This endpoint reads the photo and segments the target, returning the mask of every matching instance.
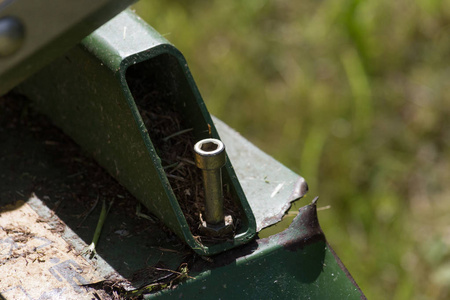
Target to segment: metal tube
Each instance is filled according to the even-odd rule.
[[[205,196],[205,220],[207,224],[214,225],[224,225],[223,199],[222,178],[221,168],[224,166],[226,160],[224,144],[220,140],[214,139],[205,139],[196,143],[194,147],[196,164],[202,170],[203,176],[203,181]]]
[[[223,203],[223,195],[221,187],[222,183],[221,172],[214,170],[203,170],[203,182],[205,189],[205,221],[210,224],[218,224],[224,222]]]

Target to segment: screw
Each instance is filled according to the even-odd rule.
[[[196,143],[194,147],[196,164],[198,168],[202,169],[205,195],[205,220],[208,225],[220,225],[224,224],[223,200],[222,179],[221,167],[225,165],[226,160],[225,151],[225,145],[219,140],[210,138],[208,139],[204,139]]]
[[[17,17],[7,16],[0,18],[0,57],[8,56],[18,51],[22,45],[24,40],[25,35],[25,31],[24,27],[22,23]]]

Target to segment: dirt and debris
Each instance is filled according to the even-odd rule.
[[[215,238],[202,235],[199,229],[200,223],[200,213],[204,212],[204,193],[201,170],[195,166],[193,148],[195,139],[191,131],[186,131],[183,127],[180,121],[180,114],[161,103],[149,108],[140,110],[147,128],[150,128],[149,133],[154,146],[162,161],[164,170],[187,221],[194,236],[199,236],[199,241],[206,244],[225,240],[231,236],[213,239]],[[232,201],[228,186],[224,184],[224,210],[226,214],[237,216],[233,210]],[[180,132],[181,134],[175,135]]]
[[[24,156],[22,147],[27,147],[28,145],[17,145],[13,143],[8,143],[7,136],[0,136],[3,143],[0,152],[0,168],[4,170],[0,177],[3,182],[0,186],[0,198],[7,199],[23,200],[35,194],[52,208],[54,214],[64,214],[68,209],[67,199],[71,201],[69,218],[78,220],[79,227],[83,228],[85,220],[93,211],[99,199],[104,199],[108,202],[115,200],[116,209],[126,213],[131,217],[135,216],[136,199],[122,186],[91,158],[80,149],[71,139],[52,124],[48,118],[36,112],[28,99],[19,95],[8,94],[0,99],[0,135],[5,128],[8,134],[27,135],[23,140],[29,139],[43,141],[43,147],[34,149],[35,157]],[[152,215],[144,206],[142,211],[148,215]],[[25,169],[28,171],[19,173],[21,169]],[[63,170],[58,173],[54,174],[55,170]],[[43,173],[47,176],[35,175]]]
[[[47,223],[51,232],[61,235],[67,226],[75,230],[77,235],[89,245],[98,217],[99,201],[115,202],[111,213],[111,221],[108,225],[99,244],[101,254],[123,277],[132,279],[134,271],[143,266],[152,267],[157,262],[166,260],[170,262],[172,258],[181,256],[188,262],[195,254],[142,205],[123,187],[61,131],[52,125],[48,118],[36,112],[27,98],[11,94],[0,98],[0,141],[2,145],[0,149],[0,201],[4,204],[27,199],[35,193],[51,210],[51,216],[36,218],[35,223]],[[43,262],[48,259],[38,248],[25,251],[16,251],[11,253],[11,258],[25,260],[27,264]],[[104,283],[105,290],[96,289],[96,298],[101,299],[120,299],[121,292],[115,287],[131,282],[121,283],[115,279]],[[19,245],[32,237],[25,228],[19,227],[3,226],[3,230]],[[141,249],[158,249],[156,259]],[[119,239],[115,233],[120,229],[127,230],[128,235]],[[121,247],[127,245],[120,253],[111,251],[112,247]],[[53,222],[53,215],[57,215],[61,223]],[[152,235],[152,240],[143,240],[142,236]],[[67,253],[74,251],[73,246],[68,246]],[[143,254],[136,258],[136,250]],[[139,245],[127,247],[136,241]],[[136,216],[138,206],[140,215],[145,217]],[[0,266],[7,261],[0,261]]]
[[[29,239],[34,237],[34,235],[28,228],[24,227],[10,226],[6,226],[8,227],[0,227],[6,234],[7,236],[11,237],[14,242],[19,243],[26,243]]]
[[[201,169],[196,167],[193,148],[197,140],[194,135],[193,129],[189,127],[172,99],[172,91],[165,92],[163,86],[157,85],[146,76],[141,76],[140,69],[130,68],[126,76],[137,106],[148,132],[153,145],[158,155],[161,159],[164,170],[193,235],[200,242],[206,245],[222,242],[232,238],[239,224],[240,210],[232,198],[229,184],[224,182],[223,186],[224,200],[224,214],[233,216],[235,231],[221,237],[213,237],[205,235],[200,231],[201,219],[200,214],[204,213],[204,192]],[[211,134],[210,124],[205,130]]]
[[[20,257],[24,258],[27,264],[31,258],[31,262],[41,262],[43,259],[43,253],[38,251],[36,248],[32,249],[24,249],[25,245],[29,240],[34,238],[36,236],[25,226],[15,226],[11,224],[7,226],[0,226],[0,230],[6,234],[7,238],[1,241],[3,242],[12,245],[8,256],[2,256],[0,260],[0,265],[6,264],[9,260],[16,259]]]
[[[163,264],[160,263],[154,266],[147,267],[137,271],[130,280],[131,281],[109,278],[109,279],[89,284],[82,285],[95,290],[93,294],[100,299],[143,299],[143,295],[157,292],[163,290],[176,288],[179,284],[185,280],[193,277],[189,276],[188,263],[182,263],[176,270],[172,270]],[[133,286],[136,288],[129,288]]]

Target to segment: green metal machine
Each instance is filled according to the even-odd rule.
[[[57,9],[48,1],[28,1],[29,6],[24,6],[23,1],[7,1],[0,4],[0,94],[6,94],[2,99],[4,111],[0,117],[0,142],[5,145],[0,155],[7,159],[0,160],[0,167],[12,183],[0,190],[0,226],[3,230],[0,242],[11,246],[0,251],[2,264],[20,273],[29,263],[26,257],[34,257],[28,285],[20,283],[11,276],[0,288],[1,295],[8,300],[24,295],[29,299],[66,298],[70,299],[163,298],[235,299],[245,297],[253,299],[357,299],[365,297],[326,241],[317,219],[316,200],[302,208],[288,229],[267,238],[258,239],[258,232],[280,221],[292,203],[306,195],[307,185],[303,179],[258,149],[222,122],[209,114],[183,56],[176,48],[130,10],[122,11],[129,2],[106,0],[95,4],[60,2]],[[85,251],[98,217],[95,203],[103,200],[102,219],[96,226],[103,231],[95,253]],[[61,152],[62,145],[71,144],[58,134],[49,138],[52,126],[29,110],[45,115],[84,150],[72,146]],[[101,170],[85,156],[92,158],[115,179],[104,185],[95,179]],[[52,285],[33,285],[43,274],[56,283]],[[58,248],[59,244],[68,246],[77,256],[69,257]],[[74,212],[93,204],[80,223],[80,215],[74,216]],[[47,154],[51,145],[58,145],[54,158]],[[30,216],[21,220],[15,213]],[[33,163],[21,163],[33,156]],[[17,188],[15,197],[7,191]],[[47,226],[36,227],[44,219]],[[18,262],[22,258],[28,263],[24,266]],[[29,198],[23,191],[32,192]],[[45,267],[37,268],[36,261]],[[46,27],[41,26],[45,16]]]

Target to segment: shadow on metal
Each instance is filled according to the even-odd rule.
[[[180,285],[176,290],[159,292],[159,294],[149,295],[148,299],[162,295],[174,297],[183,297],[199,299],[235,299],[247,296],[251,299],[365,299],[365,297],[347,270],[338,259],[328,244],[318,222],[316,206],[317,197],[311,204],[300,208],[298,215],[288,229],[276,235],[263,239],[256,240],[251,243],[216,256],[212,257],[213,262],[199,261],[194,265],[191,275],[196,278]]]
[[[114,203],[104,225],[97,248],[97,253],[110,265],[112,269],[125,278],[129,278],[138,270],[162,262],[167,268],[176,269],[185,255],[192,253],[179,239],[154,218],[155,222],[138,217],[135,212],[138,201],[92,159],[85,156],[81,148],[50,123],[47,118],[33,111],[28,101],[20,97],[8,96],[0,99],[0,207],[20,201],[27,201],[34,193],[42,202],[41,206],[30,205],[49,225],[54,218],[62,220],[62,227],[54,228],[74,247],[74,251],[79,251],[91,243],[99,216],[103,200]],[[45,216],[42,205],[52,211],[52,217]],[[76,238],[66,235],[67,227],[76,234]],[[102,275],[107,276],[108,271],[100,270]]]

